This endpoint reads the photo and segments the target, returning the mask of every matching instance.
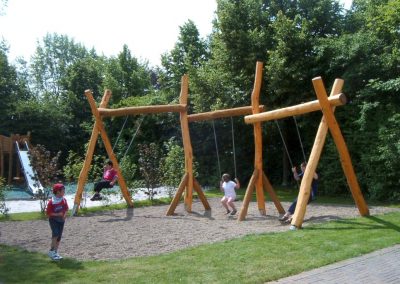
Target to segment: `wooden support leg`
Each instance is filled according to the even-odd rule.
[[[77,214],[81,201],[84,186],[87,180],[88,174],[92,160],[99,133],[97,129],[97,122],[95,121],[92,132],[85,158],[85,160],[78,179],[77,188],[74,200],[74,205],[71,214],[72,217]],[[106,107],[111,97],[111,90],[105,90],[100,105],[101,109]]]
[[[206,197],[205,196],[203,191],[202,190],[200,185],[196,179],[194,177],[194,182],[193,187],[197,193],[206,211],[207,210],[211,210],[211,208],[208,202]]]
[[[339,153],[341,164],[349,186],[354,200],[358,208],[361,215],[364,216],[369,215],[369,210],[363,196],[356,176],[354,170],[348,149],[331,107],[328,101],[324,85],[320,77],[313,79],[313,84],[323,112],[326,121]]]
[[[315,171],[321,155],[325,141],[328,130],[328,127],[323,116],[321,120],[316,136],[308,161],[309,161],[304,174],[302,180],[300,187],[297,203],[291,224],[295,228],[301,228],[304,218],[310,194],[310,189],[313,177]],[[336,78],[330,96],[336,95],[341,92],[343,87],[344,81]]]
[[[249,204],[251,200],[255,185],[256,180],[258,176],[258,171],[259,170],[255,169],[250,179],[243,201],[242,207],[239,214],[238,221],[242,221],[246,218],[248,210]]]
[[[264,172],[263,173],[263,185],[265,190],[269,195],[271,199],[274,203],[280,215],[285,213],[285,211],[278,198],[270,182]]]
[[[174,198],[171,203],[167,211],[166,215],[169,216],[173,215],[181,197],[188,182],[188,174],[186,173],[183,177],[180,183],[177,191]]]

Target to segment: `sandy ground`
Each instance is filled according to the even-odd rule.
[[[95,260],[118,259],[140,256],[156,255],[206,243],[211,243],[239,237],[245,235],[289,230],[289,225],[282,225],[278,220],[278,213],[271,201],[266,204],[267,216],[259,216],[256,203],[250,204],[246,221],[237,222],[237,216],[227,216],[218,199],[210,199],[211,212],[205,213],[203,206],[199,201],[195,200],[193,204],[193,212],[187,214],[182,203],[177,207],[175,216],[165,216],[168,206],[157,206],[104,212],[78,217],[71,217],[66,220],[63,238],[59,251],[61,255],[81,260]],[[48,253],[51,233],[47,220],[38,221],[8,222],[0,222],[0,243],[24,248],[30,251]],[[311,203],[308,207],[303,227],[316,223],[342,218],[360,216],[355,206],[319,205]],[[393,211],[400,211],[398,208],[370,207],[371,216]],[[284,208],[288,208],[289,203],[283,201]],[[241,202],[236,202],[237,207],[241,208]]]

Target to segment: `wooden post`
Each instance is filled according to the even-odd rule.
[[[184,150],[185,158],[185,171],[188,176],[188,179],[186,188],[185,197],[184,201],[187,212],[191,212],[192,208],[193,188],[193,156],[188,121],[188,115],[185,107],[185,110],[180,112],[180,120]],[[181,83],[180,104],[187,105],[188,95],[188,77],[186,74],[182,76]]]
[[[243,200],[242,207],[239,214],[238,221],[243,221],[247,215],[249,204],[251,200],[254,189],[255,183],[258,178],[258,170],[256,169],[255,168],[251,177],[248,185],[246,191],[245,195]]]
[[[313,83],[316,94],[320,102],[325,119],[335,143],[339,154],[342,167],[351,191],[353,197],[361,215],[364,216],[369,215],[368,207],[364,199],[359,186],[357,178],[355,174],[354,170],[348,149],[343,136],[337,122],[329,103],[327,97],[324,85],[321,78],[319,77],[313,79]]]
[[[99,133],[97,127],[97,123],[95,120],[91,135],[91,136],[83,165],[78,180],[77,189],[74,200],[74,205],[73,209],[71,213],[72,216],[76,215],[79,209],[80,204],[85,183],[86,183],[95,148],[97,141]],[[112,94],[110,90],[106,89],[104,93],[100,105],[101,108],[105,108],[107,106]]]
[[[265,202],[263,188],[262,174],[263,170],[262,159],[262,134],[261,121],[253,124],[254,139],[255,147],[255,153],[254,168],[257,170],[258,174],[255,181],[256,192],[258,205],[259,210],[261,215],[266,215]],[[262,74],[263,62],[257,62],[256,67],[255,78],[253,90],[251,98],[252,106],[252,110],[253,114],[259,113],[259,97],[261,88],[262,78]]]
[[[204,206],[205,210],[211,210],[211,208],[206,198],[206,197],[203,192],[200,185],[196,179],[194,177],[194,182],[193,187],[197,193],[199,198]]]
[[[167,211],[166,215],[169,216],[173,215],[181,197],[187,184],[188,180],[188,175],[186,172],[180,183],[177,191]]]
[[[263,175],[263,185],[265,190],[269,195],[272,201],[274,202],[275,206],[280,214],[284,214],[285,212],[285,211],[278,198],[269,180],[265,174],[264,172]]]
[[[15,141],[17,141],[17,135],[11,134],[10,140],[10,144],[9,151],[10,149],[9,156],[9,165],[8,180],[8,184],[11,184],[12,180],[13,167],[14,153]]]

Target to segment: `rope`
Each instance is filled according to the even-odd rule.
[[[289,152],[285,141],[281,130],[279,124],[277,120],[275,120],[275,122],[278,128],[279,133],[283,142],[284,147],[286,151],[287,156],[291,165],[291,170],[294,167]]]
[[[277,124],[278,130],[279,132],[285,148],[287,156],[291,165],[291,169],[295,168],[294,167],[293,163],[290,156],[287,146],[285,141],[281,130],[279,124],[277,120],[275,120],[276,126]],[[300,181],[296,180],[297,188],[300,188],[299,182]]]
[[[125,126],[129,116],[127,115],[124,122],[122,127],[121,130],[120,130],[116,140],[112,149],[114,152],[114,149],[116,146],[119,140]]]
[[[299,141],[301,146],[304,162],[306,163],[307,161],[303,145],[302,140],[301,138],[299,129],[296,118],[294,115],[293,118],[294,119],[297,132],[299,139]]]
[[[216,150],[218,166],[219,173],[219,177],[221,177],[222,176],[221,169],[220,161],[219,156],[218,146],[216,134],[215,125],[214,120],[212,120],[212,124],[213,128],[214,138]]]
[[[129,151],[134,139],[138,133],[139,130],[142,123],[144,119],[144,116],[143,116],[139,123],[139,124],[129,144],[127,149],[124,154],[123,157],[125,157]]]
[[[235,178],[237,178],[237,174],[236,159],[235,145],[234,132],[233,118],[231,117],[230,116],[231,120],[231,124],[232,140],[233,156],[234,166],[234,170]]]

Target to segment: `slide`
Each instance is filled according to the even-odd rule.
[[[39,180],[35,180],[36,172],[32,167],[30,162],[29,155],[29,148],[27,143],[25,141],[25,145],[24,149],[20,148],[20,146],[18,142],[16,142],[16,147],[24,174],[29,191],[33,194],[38,194],[40,189],[43,190],[43,186],[41,184]]]

